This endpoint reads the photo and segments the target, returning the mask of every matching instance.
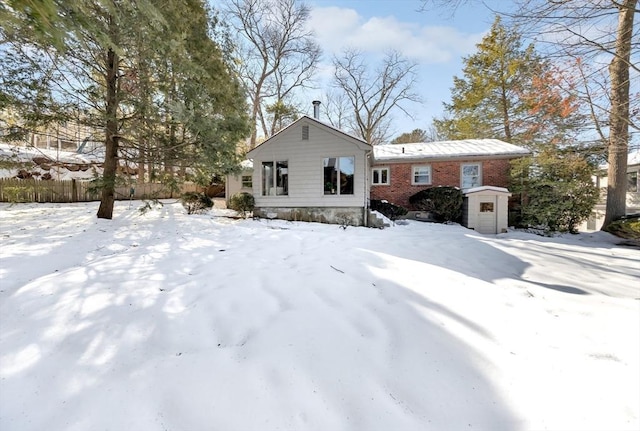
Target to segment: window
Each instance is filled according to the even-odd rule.
[[[627,175],[627,192],[638,192],[638,171],[634,171],[636,172],[628,172]]]
[[[431,166],[426,165],[424,166],[413,166],[412,184],[416,185],[427,184],[431,184]]]
[[[242,188],[252,188],[252,176],[250,175],[242,175],[241,179],[242,183]]]
[[[323,162],[324,176],[324,195],[354,195],[354,189],[355,157],[350,156],[348,157],[324,158]]]
[[[480,212],[494,212],[494,203],[492,202],[481,202],[480,205]]]
[[[288,161],[269,161],[267,162],[262,162],[262,196],[277,196],[288,195]]]
[[[463,164],[461,167],[461,185],[462,189],[467,189],[480,186],[482,185],[481,176],[481,164]]]
[[[389,179],[389,168],[372,168],[372,185],[386,185],[390,184]]]

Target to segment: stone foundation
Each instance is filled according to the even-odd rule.
[[[345,225],[352,226],[365,226],[364,216],[366,209],[359,207],[343,207],[339,208],[331,207],[313,207],[295,208],[255,207],[253,213],[254,217],[273,219],[280,219],[292,221],[297,221],[314,222]]]

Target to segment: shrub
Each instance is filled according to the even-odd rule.
[[[180,199],[183,206],[187,211],[187,214],[196,214],[203,213],[210,209],[213,205],[213,201],[204,193],[192,192],[187,192],[182,195]]]
[[[622,238],[632,239],[636,240],[640,240],[640,215],[636,214],[631,216],[626,216],[611,223],[603,229],[612,234]]]
[[[462,213],[463,195],[461,190],[456,187],[440,186],[423,190],[411,196],[408,200],[412,206],[419,210],[431,213],[437,221],[445,222],[449,221],[458,222],[462,219]]]
[[[522,197],[522,222],[527,226],[539,227],[548,231],[555,231],[575,233],[577,225],[588,218],[599,198],[599,191],[592,181],[594,169],[583,157],[574,153],[564,153],[552,147],[543,149],[533,157],[522,159],[512,162],[512,191]]]
[[[249,193],[245,192],[239,192],[232,196],[229,203],[229,208],[242,213],[246,216],[248,212],[252,212],[255,205],[255,201],[253,195]]]
[[[400,217],[406,215],[408,211],[406,208],[396,205],[385,200],[370,200],[370,207],[371,209],[379,212],[391,220],[395,220]]]

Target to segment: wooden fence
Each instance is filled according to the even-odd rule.
[[[99,192],[93,192],[89,190],[89,182],[77,180],[46,180],[6,178],[0,180],[0,202],[37,202],[41,203],[48,202],[60,203],[67,202],[83,202],[100,200]],[[165,185],[154,183],[145,183],[122,187],[116,187],[115,192],[115,200],[136,199],[149,199],[153,198],[162,199],[179,197],[182,193],[194,191],[201,192],[203,188],[194,184],[182,184],[180,192],[172,192]]]

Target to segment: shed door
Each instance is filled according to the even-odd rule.
[[[477,228],[476,230],[480,233],[485,234],[497,234],[497,196],[483,196],[479,198],[479,202]]]

